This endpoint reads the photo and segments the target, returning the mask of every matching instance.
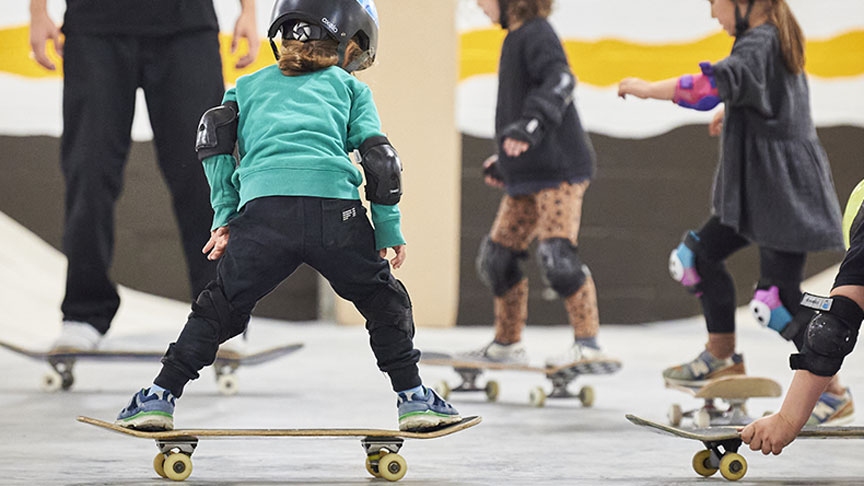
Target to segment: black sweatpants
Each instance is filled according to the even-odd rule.
[[[192,296],[196,296],[215,275],[215,266],[199,251],[208,240],[212,211],[209,204],[209,187],[194,148],[197,125],[203,112],[220,103],[224,89],[217,31],[200,31],[169,36],[67,35],[64,56],[63,134],[61,142],[61,164],[66,186],[66,206],[63,248],[68,260],[66,294],[61,307],[65,320],[88,322],[104,334],[108,330],[119,305],[119,297],[109,275],[113,254],[116,203],[123,187],[123,173],[129,151],[136,90],[140,86],[145,93],[159,166],[170,192],[186,258]]]
[[[697,233],[700,248],[697,253],[696,268],[702,280],[700,286],[702,293],[700,298],[709,333],[735,333],[735,319],[736,299],[734,282],[724,263],[727,258],[750,244],[749,240],[740,235],[732,228],[721,223],[718,217],[711,217]],[[806,260],[806,253],[795,253],[760,247],[760,285],[774,285],[779,287],[782,304],[794,315],[798,309],[802,295],[800,288]]]
[[[171,344],[162,362],[163,368],[154,382],[179,397],[187,381],[198,378],[198,371],[214,362],[219,344],[243,332],[255,304],[304,263],[321,273],[339,296],[352,302],[365,318],[371,346],[381,371],[388,373],[394,390],[398,392],[421,384],[417,365],[421,353],[413,347],[414,326],[411,301],[403,285],[392,276],[388,262],[375,249],[374,233],[361,201],[307,197],[274,197],[251,200],[229,225],[230,234],[226,250],[219,262],[216,279],[199,296],[185,326],[176,342]]]

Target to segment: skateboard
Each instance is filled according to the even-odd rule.
[[[36,360],[47,362],[52,368],[43,375],[41,385],[44,390],[52,392],[71,389],[74,383],[73,367],[78,360],[97,361],[158,361],[164,356],[164,352],[149,351],[107,350],[79,351],[37,351],[0,341],[0,346],[14,352]],[[224,350],[220,350],[213,365],[219,390],[226,395],[234,395],[237,391],[238,381],[234,373],[239,366],[251,366],[263,363],[294,352],[302,348],[304,344],[296,343],[276,347],[250,354],[242,354]]]
[[[396,482],[407,473],[407,462],[398,453],[406,439],[431,439],[446,436],[474,426],[480,423],[482,418],[478,416],[467,417],[456,423],[434,430],[422,432],[411,432],[377,429],[182,429],[159,432],[149,432],[120,427],[111,423],[89,417],[79,416],[78,421],[130,436],[154,440],[159,451],[153,460],[153,468],[159,476],[177,481],[185,480],[192,472],[191,456],[196,448],[200,438],[231,438],[298,437],[358,438],[366,453],[366,470],[374,477]]]
[[[592,374],[613,374],[621,368],[621,362],[617,360],[585,360],[554,368],[490,362],[463,360],[444,353],[424,352],[421,357],[420,364],[452,367],[462,380],[458,386],[451,388],[446,381],[439,382],[434,388],[446,400],[452,392],[472,392],[483,391],[489,401],[496,401],[501,388],[496,380],[489,380],[482,387],[477,384],[478,377],[488,370],[521,371],[541,373],[552,383],[552,390],[547,393],[543,387],[537,386],[530,391],[529,400],[532,405],[542,408],[547,398],[578,398],[584,407],[592,407],[595,397],[594,389],[590,386],[583,386],[577,394],[568,389],[569,385],[581,375]]]
[[[740,375],[733,375],[717,378],[709,381],[701,387],[693,387],[666,383],[667,388],[679,390],[704,400],[702,407],[698,409],[684,411],[679,404],[671,405],[667,417],[671,426],[679,426],[685,416],[691,418],[696,428],[703,428],[711,426],[746,425],[754,420],[747,413],[745,403],[750,398],[780,397],[782,393],[781,386],[773,379]],[[721,400],[728,403],[728,407],[717,405],[714,400]]]
[[[739,431],[741,427],[728,426],[694,429],[683,429],[666,425],[629,414],[625,417],[633,424],[663,435],[678,437],[702,442],[705,448],[694,455],[692,461],[692,466],[695,472],[704,477],[712,476],[719,470],[724,479],[735,481],[744,477],[748,469],[746,458],[736,452],[742,444]],[[832,427],[818,426],[805,426],[799,434],[797,438],[822,439],[838,438],[853,439],[864,439],[864,427],[858,426]]]

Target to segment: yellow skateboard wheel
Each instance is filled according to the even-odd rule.
[[[367,456],[365,463],[366,468],[367,472],[374,477],[378,478],[382,477],[378,471],[378,465],[373,465],[372,462],[373,459],[378,460],[380,454],[375,454],[371,456]]]
[[[531,405],[539,408],[544,406],[546,398],[546,394],[543,388],[538,386],[529,391],[529,398]]]
[[[592,386],[585,386],[580,389],[579,398],[583,406],[587,408],[592,406],[595,400],[595,392]]]
[[[403,457],[395,453],[387,453],[379,460],[378,469],[380,477],[392,482],[398,481],[404,477],[407,471],[407,463]]]
[[[166,458],[164,454],[160,452],[154,457],[153,464],[154,471],[162,478],[168,478],[164,470],[164,464]]]
[[[485,393],[488,401],[493,402],[497,400],[500,391],[500,387],[497,381],[491,380],[486,383],[485,389]]]
[[[451,389],[448,383],[442,380],[437,383],[434,387],[435,391],[444,399],[447,400],[450,395]]]
[[[727,453],[722,458],[720,462],[720,474],[726,479],[730,481],[736,481],[744,477],[747,471],[747,463],[745,458],[739,454],[735,453]]]
[[[167,478],[176,481],[182,481],[188,478],[192,472],[192,462],[190,457],[183,453],[172,453],[165,459],[163,467],[164,472]]]
[[[709,477],[716,473],[718,469],[711,466],[710,461],[711,451],[706,449],[700,451],[695,454],[692,460],[692,467],[696,473],[704,477]]]

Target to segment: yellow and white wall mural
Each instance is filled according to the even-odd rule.
[[[574,72],[578,78],[577,103],[583,123],[591,132],[626,138],[638,138],[657,135],[677,126],[693,123],[707,123],[711,115],[683,109],[661,102],[627,103],[616,97],[617,84],[622,78],[632,76],[650,80],[660,80],[698,71],[698,62],[717,61],[727,56],[733,41],[710,16],[710,3],[706,0],[557,0],[551,20],[563,42]],[[864,126],[864,102],[859,101],[864,90],[864,2],[857,0],[788,0],[807,37],[807,71],[809,75],[814,117],[818,126],[848,124]],[[462,43],[458,100],[459,127],[464,133],[490,138],[493,130],[498,55],[505,33],[491,24],[473,0],[461,0],[457,20]]]

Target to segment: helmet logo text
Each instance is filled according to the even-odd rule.
[[[334,34],[338,32],[338,27],[332,22],[325,17],[321,19],[321,21],[330,31],[334,33]]]

